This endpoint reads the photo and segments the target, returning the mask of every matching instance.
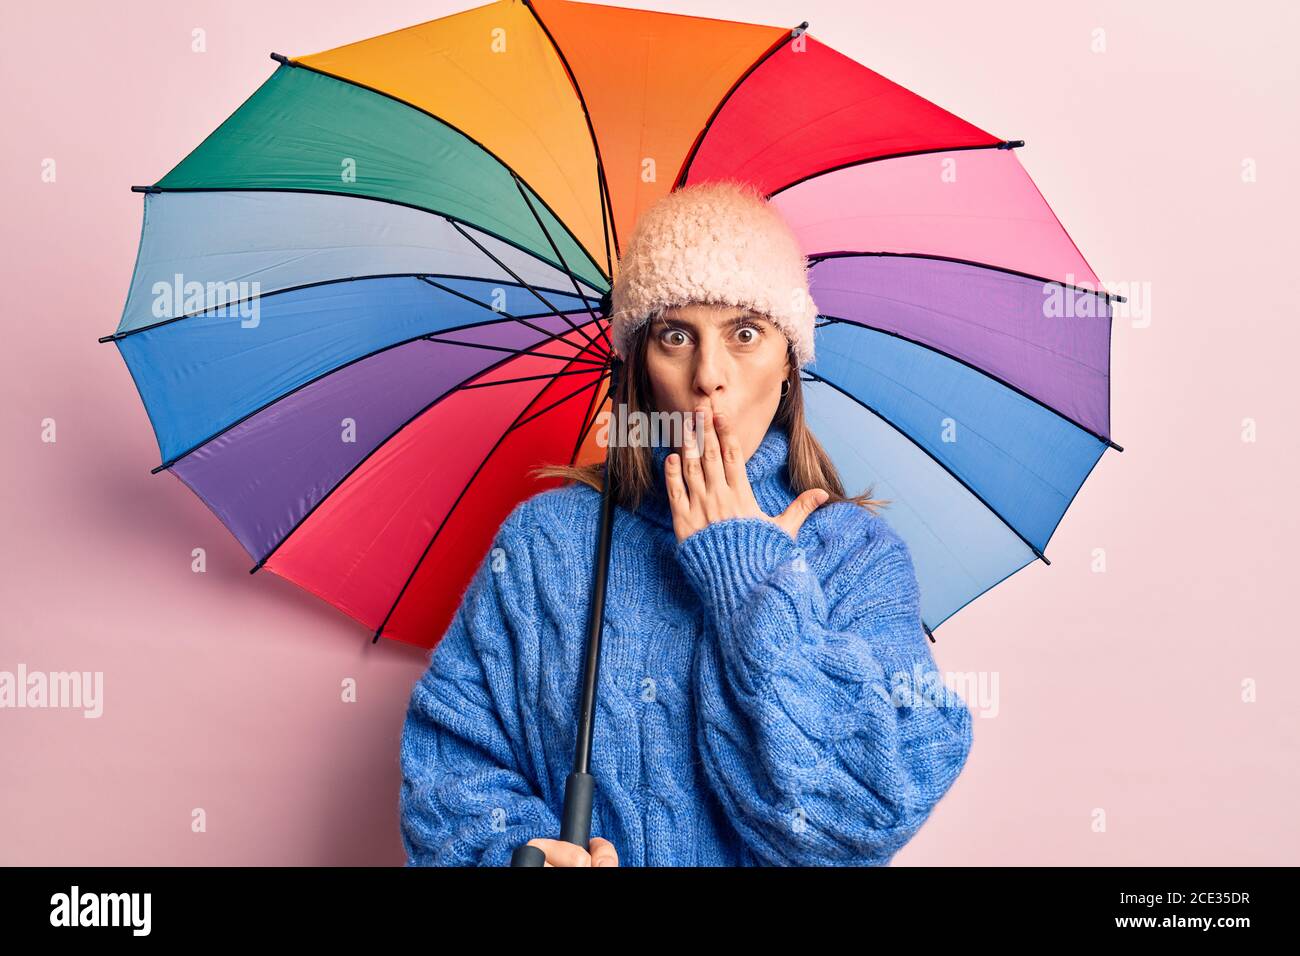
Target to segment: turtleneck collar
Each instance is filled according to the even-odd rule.
[[[784,511],[795,497],[789,487],[787,464],[789,449],[788,433],[782,426],[772,423],[758,446],[746,462],[746,473],[756,498],[767,514],[776,515]],[[667,528],[672,529],[672,516],[667,502],[664,466],[667,456],[676,449],[666,446],[651,447],[653,482],[650,492],[645,495],[636,514]]]

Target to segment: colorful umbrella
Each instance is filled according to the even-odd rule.
[[[256,562],[328,601],[379,635],[429,648],[439,640],[500,522],[520,500],[554,483],[527,477],[539,462],[602,460],[592,423],[606,401],[611,364],[603,308],[620,247],[644,207],[675,186],[721,178],[751,180],[773,198],[812,259],[813,294],[821,313],[816,362],[804,371],[809,422],[852,491],[873,486],[914,557],[927,630],[1043,552],[1069,504],[1110,442],[1108,365],[1111,300],[1017,159],[1016,143],[991,135],[794,29],[552,0],[502,1],[310,56],[288,59],[213,133],[144,194],[144,221],[137,264],[115,342],[133,377],[157,436],[162,462],[209,506]]]

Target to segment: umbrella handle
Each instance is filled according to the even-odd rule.
[[[560,839],[587,849],[590,841],[590,829],[594,791],[594,777],[589,773],[573,771],[567,777]],[[510,866],[515,867],[544,867],[546,854],[539,848],[526,843],[516,847],[513,853]]]
[[[594,791],[594,778],[589,772],[571,771],[566,780],[565,797],[560,839],[587,849],[589,845]]]
[[[511,867],[544,867],[546,858],[544,852],[538,847],[527,844],[521,844],[512,852]]]

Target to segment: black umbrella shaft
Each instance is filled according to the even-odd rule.
[[[588,849],[589,845],[595,783],[590,771],[594,730],[595,702],[613,524],[617,499],[613,463],[613,446],[608,447],[602,494],[602,507],[591,582],[584,675],[581,695],[573,771],[566,777],[560,840]],[[540,867],[545,864],[545,854],[538,848],[524,844],[514,850],[511,866]],[[623,364],[615,355],[612,359],[609,396],[616,397]]]
[[[566,780],[564,809],[560,839],[587,848],[589,842],[595,778],[589,773],[593,746],[595,705],[613,525],[617,500],[613,463],[614,444],[608,446],[602,496],[602,507],[591,583],[584,673],[580,703],[573,771]],[[611,373],[609,395],[616,395],[622,364],[615,357]]]
[[[574,772],[589,773],[594,731],[595,697],[598,675],[608,570],[616,497],[612,487],[611,470],[607,462],[602,499],[602,507],[591,584],[585,665],[574,764]]]

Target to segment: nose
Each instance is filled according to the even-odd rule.
[[[708,398],[714,400],[724,391],[726,374],[725,359],[720,345],[712,335],[705,335],[696,352],[693,376],[693,391],[696,399]]]

